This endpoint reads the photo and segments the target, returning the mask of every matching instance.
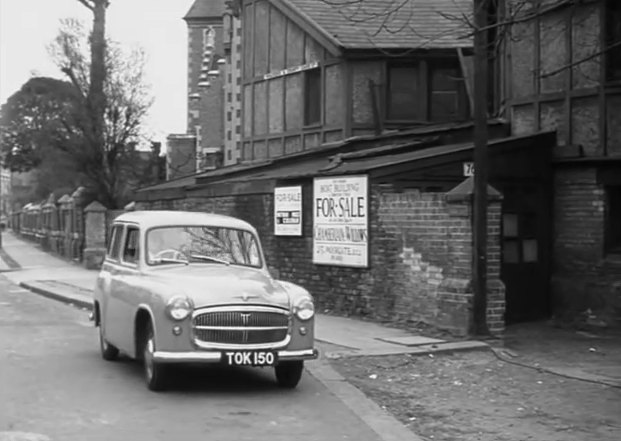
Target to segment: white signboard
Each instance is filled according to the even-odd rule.
[[[265,74],[263,77],[264,80],[275,78],[307,70],[313,69],[319,66],[319,62],[312,62],[303,65],[292,67],[269,73]]]
[[[276,187],[274,190],[274,234],[277,236],[302,236],[302,186],[293,186],[291,187]]]
[[[463,175],[467,177],[474,176],[474,162],[464,162],[463,165]]]
[[[368,244],[369,240],[368,221],[368,177],[364,175],[347,176],[320,178],[314,178],[313,213],[314,224],[313,247],[313,263],[331,265],[353,267],[368,267]]]

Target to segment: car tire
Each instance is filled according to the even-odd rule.
[[[148,389],[155,391],[161,391],[165,389],[166,383],[166,366],[155,361],[153,356],[155,351],[155,341],[153,327],[150,321],[149,321],[144,332],[144,339],[142,347],[142,359],[145,379]]]
[[[289,361],[287,362],[283,362],[279,364],[275,367],[275,372],[278,385],[282,388],[291,389],[295,388],[299,382],[301,378],[304,366],[304,361]]]
[[[109,361],[113,361],[117,359],[119,354],[119,349],[112,345],[106,341],[104,336],[102,323],[100,323],[98,327],[99,329],[99,342],[101,355],[103,359]]]

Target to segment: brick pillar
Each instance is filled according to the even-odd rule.
[[[81,261],[83,257],[84,241],[84,194],[85,190],[84,187],[78,187],[71,196],[73,201],[73,225],[72,246],[71,258],[76,261]]]
[[[472,328],[473,320],[473,246],[473,197],[474,187],[472,178],[468,178],[445,195],[450,218],[449,235],[449,258],[452,264],[447,276],[441,285],[438,295],[438,326],[463,335],[468,334]],[[488,185],[488,244],[487,310],[487,321],[490,332],[494,335],[500,335],[504,330],[505,288],[500,278],[500,228],[502,195],[495,189]]]
[[[84,223],[85,234],[84,265],[87,269],[99,269],[104,259],[106,251],[106,208],[95,200],[84,209],[85,222]]]
[[[501,223],[502,215],[501,211],[502,195],[491,187],[488,190],[488,225],[487,272],[487,323],[490,333],[495,336],[500,336],[504,333],[505,327],[505,286],[500,278],[501,268]],[[495,190],[492,195],[491,190]]]
[[[446,194],[447,211],[449,215],[448,228],[448,260],[451,264],[447,269],[447,273],[438,290],[437,313],[437,326],[460,335],[467,335],[471,328],[472,318],[472,300],[473,296],[472,285],[472,259],[473,253],[472,208],[470,195],[450,192]]]

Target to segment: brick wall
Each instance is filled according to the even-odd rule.
[[[414,324],[421,322],[460,334],[466,334],[471,327],[472,305],[471,270],[472,237],[470,199],[468,195],[447,200],[445,193],[422,193],[416,190],[397,192],[391,186],[371,183],[369,269],[316,265],[312,263],[312,212],[309,208],[303,212],[303,237],[274,237],[273,232],[273,194],[242,195],[207,198],[190,198],[146,204],[141,202],[139,208],[170,209],[213,212],[232,215],[250,222],[258,229],[266,253],[267,263],[279,270],[282,279],[301,284],[315,296],[319,310],[367,318],[375,320]],[[490,206],[490,258],[489,309],[488,318],[492,332],[499,333],[504,329],[504,287],[498,279],[499,269],[499,241],[500,204],[497,200]],[[303,207],[312,207],[312,182],[307,182],[303,187]]]
[[[589,309],[606,321],[612,316],[621,312],[621,261],[605,255],[604,248],[605,197],[604,188],[597,182],[596,169],[559,169],[555,175],[555,192],[554,213],[555,227],[554,264],[552,280],[552,292],[556,316],[572,318]]]
[[[224,98],[225,70],[221,65],[216,63],[217,58],[224,56],[223,39],[223,24],[219,23],[213,23],[189,24],[188,29],[188,93],[191,97],[188,102],[187,133],[197,136],[198,153],[217,156],[216,152],[223,153],[224,139]],[[207,50],[205,32],[209,29],[213,30],[215,47],[208,49],[212,51],[209,56],[205,55]],[[196,164],[200,168],[213,168],[217,161],[213,158],[207,158],[205,162]],[[214,72],[219,71],[219,75],[202,79],[202,75],[207,73],[207,69]],[[210,83],[209,87],[201,87],[199,83],[206,80]]]

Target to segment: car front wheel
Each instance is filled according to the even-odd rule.
[[[277,382],[280,387],[285,388],[292,389],[296,387],[300,380],[302,375],[304,365],[304,361],[290,361],[286,362],[282,362],[275,367],[275,371]]]
[[[165,388],[166,376],[166,366],[156,362],[154,359],[155,347],[155,339],[152,325],[149,321],[146,326],[145,333],[145,338],[143,344],[143,353],[142,353],[144,372],[146,383],[148,388],[153,391],[160,391]]]
[[[116,360],[119,354],[119,349],[107,342],[104,336],[102,323],[100,323],[98,327],[99,331],[99,342],[101,355],[103,359],[108,361],[112,361]]]

